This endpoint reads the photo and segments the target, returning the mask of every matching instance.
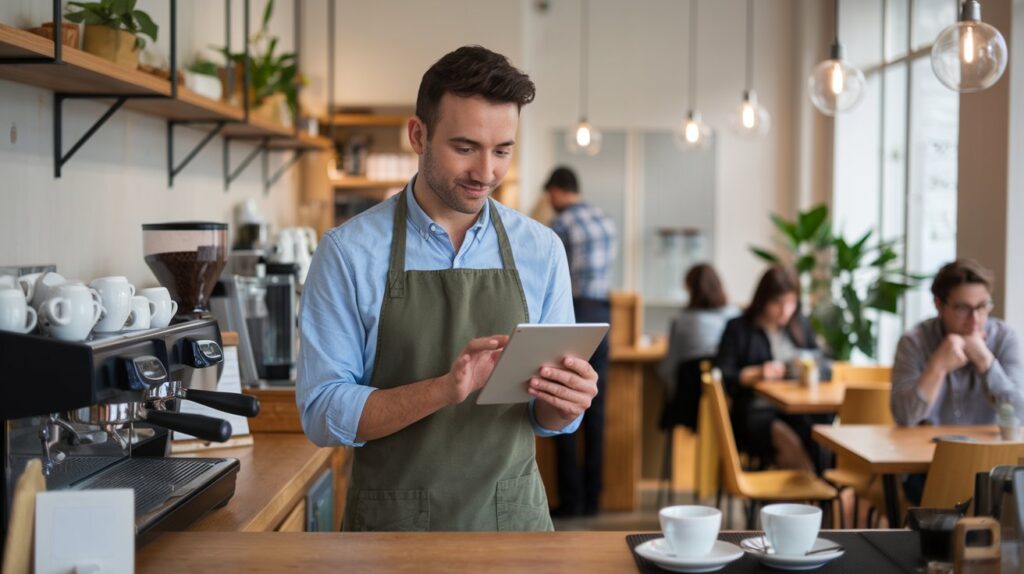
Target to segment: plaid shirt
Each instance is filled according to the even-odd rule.
[[[617,251],[617,233],[614,222],[599,209],[582,202],[578,202],[568,207],[552,221],[551,227],[562,241],[565,247],[569,265],[573,297],[607,300],[609,295],[611,270]]]

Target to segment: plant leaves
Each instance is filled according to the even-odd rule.
[[[148,14],[142,11],[134,11],[132,14],[138,23],[140,33],[150,38],[154,41],[157,41],[158,27]]]
[[[134,2],[131,0],[105,0],[105,2],[109,8],[112,16],[119,17],[132,12]]]
[[[824,205],[820,205],[805,212],[799,213],[796,226],[797,228],[797,235],[801,241],[809,240],[815,237],[826,220],[828,215],[828,208]]]
[[[770,263],[774,264],[779,262],[779,258],[774,254],[766,250],[759,248],[751,246],[750,249],[753,254],[758,257]]]
[[[776,226],[785,236],[788,240],[791,246],[795,248],[799,245],[800,241],[798,229],[796,224],[786,220],[776,214],[771,214],[771,219]]]
[[[264,12],[262,18],[262,28],[266,29],[273,12],[273,8],[274,0],[268,0],[267,4],[265,7]]]
[[[812,254],[807,254],[800,257],[797,262],[796,267],[798,272],[803,273],[808,272],[814,269],[816,262],[816,257]]]

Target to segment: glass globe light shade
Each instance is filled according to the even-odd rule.
[[[817,65],[808,79],[808,92],[813,105],[825,115],[833,116],[837,113],[851,109],[859,102],[864,93],[865,77],[861,71],[842,58],[842,50],[841,45],[835,44],[832,51],[832,58],[822,62]]]
[[[932,47],[931,60],[933,71],[943,85],[953,90],[966,93],[984,90],[995,84],[1004,73],[1008,58],[1007,45],[1002,35],[996,28],[979,20],[963,20],[948,27],[939,34]],[[964,11],[969,9],[965,4]]]
[[[769,133],[771,117],[768,111],[758,103],[755,90],[750,90],[745,93],[733,122],[733,128],[738,134],[748,137],[759,137]]]
[[[713,137],[713,131],[707,124],[703,122],[699,113],[690,110],[685,121],[679,123],[673,131],[673,139],[678,148],[685,151],[705,149],[709,146]]]
[[[602,139],[602,135],[600,131],[590,124],[585,119],[581,119],[579,123],[572,129],[566,133],[566,145],[569,151],[574,154],[585,155],[596,155],[600,152]]]

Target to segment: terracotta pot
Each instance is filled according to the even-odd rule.
[[[83,44],[83,50],[127,68],[134,69],[138,68],[139,52],[135,46],[135,38],[131,33],[121,30],[117,30],[104,25],[85,25]]]
[[[74,48],[78,48],[79,32],[79,25],[72,23],[62,23],[61,36],[62,40],[62,44]],[[53,22],[45,22],[40,27],[28,29],[29,32],[46,38],[52,40],[54,36],[54,26]]]
[[[269,121],[288,127],[293,125],[292,119],[286,96],[281,93],[275,93],[265,98],[263,102],[258,106],[252,109],[251,113]]]
[[[232,67],[233,77],[233,84],[231,94],[228,90],[227,73],[227,67],[218,68],[218,77],[220,78],[222,87],[222,101],[234,105],[241,107],[243,103],[242,99],[244,78],[244,69],[241,64],[237,64]]]

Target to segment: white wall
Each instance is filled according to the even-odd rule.
[[[159,118],[123,110],[117,112],[65,166],[62,179],[53,178],[53,93],[0,79],[0,264],[54,263],[65,276],[85,279],[108,274],[123,274],[140,286],[156,283],[142,259],[141,223],[178,220],[209,220],[233,222],[233,207],[248,197],[256,198],[273,226],[294,224],[298,198],[297,172],[288,173],[264,198],[258,159],[224,193],[220,138],[215,139],[177,178],[173,190],[167,185],[166,122]],[[189,61],[196,49],[223,43],[224,3],[180,1],[179,6],[179,61]],[[0,22],[27,28],[50,20],[49,3],[36,0],[6,0],[0,4]],[[107,109],[101,102],[65,102],[64,131],[65,150]],[[169,21],[164,0],[144,0],[139,3],[160,26],[158,49],[166,56],[169,44]],[[281,36],[284,47],[291,45],[291,2],[279,0],[272,29]],[[177,162],[203,136],[200,131],[180,127],[176,132]],[[253,148],[247,143],[232,144],[233,164]],[[253,1],[253,23],[257,22],[264,2]],[[235,14],[241,15],[241,1],[235,0]],[[281,160],[272,156],[271,169]],[[240,42],[240,26],[235,38]],[[16,130],[17,140],[9,136]]]

